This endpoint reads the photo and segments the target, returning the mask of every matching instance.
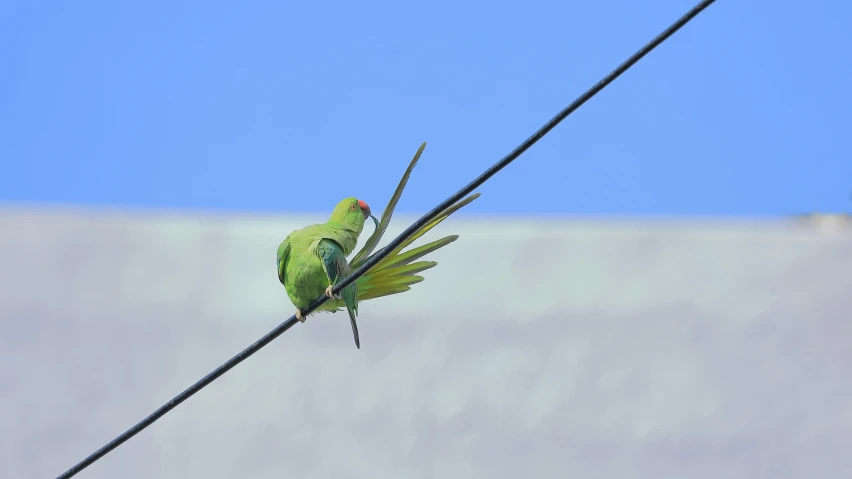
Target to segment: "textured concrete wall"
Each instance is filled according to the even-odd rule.
[[[434,256],[441,264],[409,293],[362,304],[360,324],[362,349],[356,351],[345,315],[318,315],[301,324],[77,477],[86,478],[213,478],[352,477],[375,478],[537,477],[622,478],[840,478],[852,471],[852,231],[820,231],[772,222],[612,222],[460,219],[447,222],[429,237],[458,232],[463,238]],[[290,316],[294,310],[276,279],[273,259],[278,243],[289,231],[316,218],[158,216],[141,213],[30,212],[6,208],[0,216],[0,478],[53,478]]]

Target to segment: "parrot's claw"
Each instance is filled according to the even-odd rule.
[[[297,308],[296,311],[296,319],[301,322],[304,323],[306,319],[306,317],[302,315],[302,314],[301,310]]]
[[[333,292],[333,285],[329,285],[325,290],[325,294],[331,299],[341,299],[341,295],[334,295]]]

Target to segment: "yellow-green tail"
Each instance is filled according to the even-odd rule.
[[[454,212],[478,198],[480,194],[476,193],[449,207],[434,220],[416,231],[385,258],[370,269],[356,281],[358,288],[358,293],[357,297],[359,302],[371,299],[409,291],[412,285],[422,281],[424,277],[418,274],[437,265],[436,261],[417,261],[424,256],[445,246],[458,239],[459,235],[451,235],[410,250],[403,252],[401,251],[424,234],[436,226]],[[341,300],[333,300],[325,303],[320,309],[330,311],[345,308]],[[353,269],[358,268],[353,264]]]

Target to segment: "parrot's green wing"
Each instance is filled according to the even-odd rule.
[[[390,267],[397,264],[397,260],[403,256],[414,252],[415,250],[410,251],[402,255],[398,255],[400,251],[440,223],[452,214],[473,201],[481,195],[479,193],[475,193],[448,207],[439,214],[435,219],[418,229],[407,238],[384,259],[371,269],[377,271]],[[436,243],[452,238],[454,239],[446,243],[447,245],[458,237],[449,236],[435,242]]]
[[[285,283],[285,270],[286,260],[288,259],[290,248],[289,236],[280,243],[277,252],[277,262],[278,278],[282,285]]]
[[[388,226],[396,205],[400,198],[412,171],[416,165],[426,145],[425,141],[420,146],[401,179],[393,195],[389,201],[382,214],[381,221],[377,223],[374,231],[360,251],[353,258],[350,263],[355,270],[361,265],[373,251],[381,239]]]
[[[425,279],[417,274],[438,265],[436,261],[426,261],[412,262],[458,239],[458,235],[452,235],[406,252],[402,254],[389,257],[394,263],[380,270],[372,269],[356,281],[359,286],[359,301],[400,293],[410,290],[411,285],[421,282]]]
[[[361,301],[403,292],[410,290],[411,285],[421,282],[424,278],[417,274],[437,265],[435,261],[425,261],[413,262],[426,255],[458,239],[458,235],[451,235],[402,253],[401,251],[452,214],[478,198],[480,194],[476,193],[446,208],[439,216],[416,231],[385,258],[369,270],[354,283],[358,285],[357,300]],[[324,310],[337,310],[345,306],[341,300],[330,300],[320,307]]]

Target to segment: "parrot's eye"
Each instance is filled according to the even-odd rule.
[[[349,211],[355,211],[356,209],[357,204],[356,206],[356,204],[352,204],[349,209],[351,210]]]

